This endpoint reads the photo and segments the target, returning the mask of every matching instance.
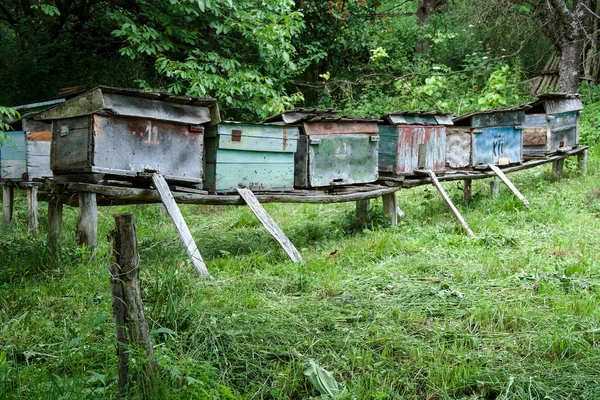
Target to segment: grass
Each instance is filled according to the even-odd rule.
[[[320,396],[303,372],[309,359],[328,371],[346,390],[341,399],[600,399],[600,268],[597,254],[600,248],[600,147],[590,153],[589,174],[579,177],[572,162],[567,162],[567,178],[553,182],[549,165],[509,175],[533,206],[528,210],[502,186],[498,198],[489,197],[488,180],[473,182],[473,203],[461,204],[461,183],[443,183],[478,237],[469,240],[432,187],[425,187],[399,192],[398,203],[406,214],[396,227],[386,227],[381,212],[381,200],[374,201],[373,226],[359,233],[352,228],[354,204],[322,205],[265,205],[301,252],[306,262],[297,266],[289,261],[247,207],[181,206],[183,212],[211,273],[211,279],[198,279],[190,265],[170,221],[153,205],[102,208],[99,218],[99,250],[94,260],[74,244],[75,209],[65,208],[63,249],[60,264],[50,262],[45,250],[45,234],[26,235],[24,194],[17,194],[15,224],[0,235],[0,399],[101,399],[118,397],[117,364],[108,275],[109,246],[105,238],[113,223],[112,214],[126,210],[135,212],[141,253],[143,295],[160,366],[155,393],[146,395],[150,398],[180,398],[303,399]],[[143,389],[134,387],[131,398],[142,397]],[[45,227],[45,210],[41,206],[41,226]],[[133,371],[141,360],[134,358]]]

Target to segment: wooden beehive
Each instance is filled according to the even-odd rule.
[[[496,109],[472,113],[458,117],[453,120],[454,126],[446,129],[446,162],[448,167],[453,169],[485,167],[489,164],[501,166],[523,162],[522,141],[522,125],[525,117],[524,110],[529,106],[520,106],[509,109]]]
[[[446,157],[446,125],[453,125],[452,121],[448,114],[439,112],[411,111],[397,111],[381,117],[384,121],[379,127],[380,140],[379,149],[379,172],[383,174],[390,174],[394,176],[404,176],[413,175],[416,170],[431,170],[437,173],[443,173],[445,169]]]
[[[8,122],[14,130],[6,132],[7,136],[0,147],[0,181],[6,181],[25,182],[42,180],[52,176],[50,166],[51,124],[33,119],[36,114],[52,106],[65,101],[65,98],[12,107],[20,113],[20,119]]]
[[[130,179],[151,170],[159,172],[168,180],[198,185],[202,183],[203,169],[204,125],[212,125],[220,121],[216,100],[185,96],[175,96],[169,93],[155,92],[148,93],[133,89],[121,89],[101,86],[37,115],[36,120],[52,120],[51,168],[54,174],[68,180],[97,180],[109,177],[115,179]]]
[[[562,93],[549,93],[539,96],[538,100],[530,103],[531,108],[525,111],[525,119],[523,125],[523,151],[525,156],[543,156],[555,153],[559,151],[567,151],[579,146],[579,119],[583,106],[580,100],[575,96]]]
[[[216,126],[209,127],[205,134],[205,155],[206,163],[204,188],[211,192],[227,192],[234,191],[238,187],[246,187],[256,191],[289,190],[293,189],[294,183],[294,155],[296,151],[299,134],[299,128],[292,126],[283,126],[228,122],[223,122]]]
[[[302,188],[328,187],[338,185],[360,184],[373,182],[378,179],[378,154],[379,132],[377,124],[381,120],[370,118],[342,117],[335,110],[295,109],[267,119],[265,123],[280,125],[301,125],[297,151],[295,155],[295,187]]]

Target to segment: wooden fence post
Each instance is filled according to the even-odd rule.
[[[398,222],[398,216],[397,205],[396,192],[391,192],[393,193],[386,194],[382,196],[383,206],[383,212],[390,220],[391,226],[396,226]]]
[[[364,199],[356,201],[356,227],[361,228],[365,227],[369,221],[370,217],[370,199]]]
[[[155,358],[149,328],[144,313],[140,287],[139,272],[140,267],[134,213],[114,214],[115,228],[108,236],[112,244],[112,255],[110,267],[111,277],[111,290],[113,297],[113,308],[117,333],[117,351],[119,358],[119,385],[121,394],[126,394],[129,386],[128,371],[129,349],[139,349],[142,359],[140,364],[142,381],[139,386],[148,394],[152,395],[154,387],[154,378],[157,367],[157,362]],[[125,327],[129,334],[129,345],[125,331]]]
[[[564,171],[563,173],[564,162],[564,158],[562,158],[552,162],[552,177],[555,179],[560,179],[563,177]]]
[[[580,175],[584,175],[587,173],[588,155],[588,149],[586,149],[579,153],[577,155],[579,171]]]
[[[13,216],[14,204],[14,187],[10,184],[2,184],[3,192],[3,222],[2,224],[3,228],[8,228],[12,221]]]
[[[465,179],[463,182],[463,202],[467,204],[471,202],[472,200],[472,180],[470,179]]]
[[[63,206],[63,200],[58,197],[48,201],[48,246],[50,253],[53,257],[60,255],[61,247],[62,222]]]
[[[28,229],[29,233],[36,233],[38,229],[38,202],[37,195],[38,189],[35,184],[27,187],[27,213]]]
[[[497,197],[499,193],[499,182],[495,179],[490,182],[490,190],[492,197]]]

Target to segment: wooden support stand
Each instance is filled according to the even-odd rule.
[[[76,235],[77,241],[80,246],[85,246],[85,248],[93,251],[96,246],[97,233],[98,213],[95,193],[85,192],[79,192],[79,215],[76,230]]]
[[[552,175],[553,179],[557,179],[557,180],[562,178],[564,174],[563,168],[564,166],[564,158],[562,158],[552,162]]]
[[[262,206],[256,198],[251,190],[246,188],[236,188],[237,191],[270,234],[274,237],[293,262],[302,262],[303,260],[299,252],[298,251],[286,235]]]
[[[152,173],[152,180],[173,223],[183,243],[187,253],[195,269],[199,275],[204,276],[208,275],[208,270],[185,221],[163,176],[157,173]]]
[[[580,175],[585,175],[587,172],[588,152],[588,148],[577,154],[577,155],[579,171]]]
[[[494,180],[490,182],[490,192],[492,197],[498,197],[499,191],[499,182],[496,180]]]
[[[28,228],[28,232],[33,234],[37,232],[38,228],[38,199],[37,195],[38,189],[36,185],[31,185],[26,187],[27,193],[27,214]]]
[[[463,182],[463,202],[467,204],[471,202],[472,200],[472,180],[470,179],[465,179]]]
[[[397,225],[398,217],[398,212],[397,201],[395,192],[388,194],[382,196],[383,204],[383,213],[389,218],[391,226]]]
[[[364,228],[368,223],[370,219],[370,199],[363,199],[365,200],[360,200],[356,202],[356,228]]]
[[[61,198],[55,197],[48,202],[48,246],[50,253],[54,258],[60,255],[61,247],[62,222],[63,206],[63,202]]]
[[[489,164],[490,169],[492,169],[500,179],[504,183],[505,183],[510,190],[514,193],[516,197],[520,199],[527,208],[529,208],[529,203],[516,187],[514,185],[498,167],[492,164]]]
[[[110,265],[112,302],[115,319],[117,344],[117,351],[119,362],[119,386],[122,397],[126,396],[129,385],[128,372],[129,348],[139,349],[141,357],[136,364],[140,366],[142,383],[138,386],[150,396],[153,392],[153,379],[158,366],[155,358],[149,328],[145,317],[141,294],[139,257],[135,223],[135,218],[132,213],[114,214],[115,230],[111,231],[109,237],[112,244],[112,256]]]
[[[454,205],[449,197],[446,193],[433,171],[429,170],[428,173],[434,184],[444,200],[453,213],[467,233],[468,237],[474,237],[474,234],[458,210]]]
[[[14,187],[10,184],[2,184],[3,192],[3,219],[2,224],[3,228],[8,228],[12,222],[14,207]]]

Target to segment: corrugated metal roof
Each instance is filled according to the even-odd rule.
[[[99,89],[104,93],[109,93],[118,94],[126,96],[136,97],[154,100],[158,100],[178,104],[198,106],[208,106],[214,104],[217,100],[214,98],[204,98],[193,96],[188,96],[174,95],[173,93],[158,91],[145,92],[140,89],[130,88],[121,88],[106,86],[98,86],[85,93],[88,93],[98,89]]]

